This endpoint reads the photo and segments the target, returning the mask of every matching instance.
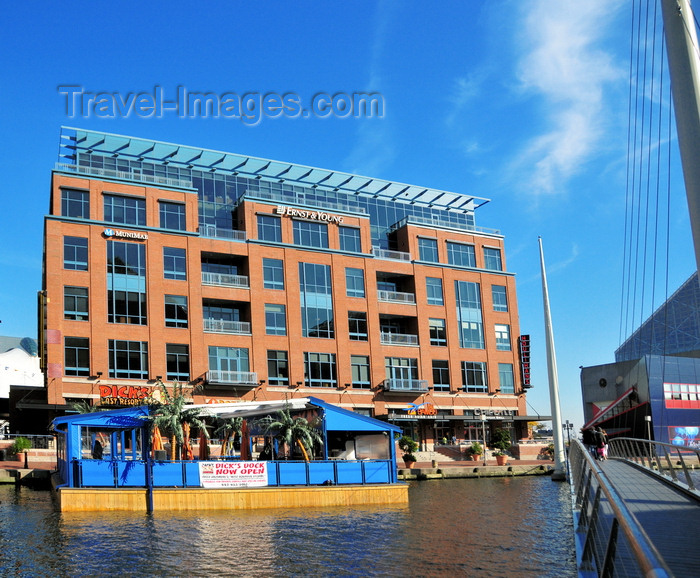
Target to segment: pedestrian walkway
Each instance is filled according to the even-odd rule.
[[[629,509],[637,519],[661,556],[675,575],[679,577],[700,575],[700,550],[697,543],[700,538],[700,499],[665,481],[650,472],[644,471],[624,461],[615,459],[597,463],[602,473],[614,487]]]

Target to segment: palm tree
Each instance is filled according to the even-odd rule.
[[[306,462],[309,462],[309,455],[307,448],[312,449],[314,443],[323,444],[323,437],[317,428],[318,424],[318,418],[310,422],[302,417],[292,417],[288,407],[277,412],[277,418],[269,416],[263,418],[258,422],[265,434],[272,434],[278,441],[286,444],[290,449],[293,448],[294,442],[298,444]]]
[[[221,450],[221,456],[224,456],[233,454],[235,438],[242,435],[242,431],[243,417],[231,417],[233,418],[224,419],[220,421],[218,426],[214,433],[217,436],[223,439]]]
[[[197,408],[184,409],[189,396],[193,391],[186,391],[186,386],[174,380],[171,393],[161,380],[155,384],[161,389],[162,397],[161,402],[157,402],[152,406],[149,418],[152,428],[158,427],[170,438],[171,450],[171,461],[176,460],[177,452],[177,447],[182,445],[184,441],[183,425],[187,423],[205,432],[206,437],[209,438],[205,422],[200,418],[201,410]]]

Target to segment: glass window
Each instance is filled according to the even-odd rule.
[[[371,389],[370,366],[368,356],[358,355],[351,355],[352,388]]]
[[[473,245],[451,242],[446,242],[447,248],[448,262],[453,265],[468,267],[476,267],[475,250]]]
[[[483,326],[480,293],[480,286],[478,283],[462,281],[455,281],[455,290],[457,305],[457,318],[459,325],[460,347],[465,348],[473,348],[484,349],[484,344]]]
[[[499,363],[499,378],[500,392],[504,394],[514,394],[514,386],[513,365],[508,363]]]
[[[508,312],[508,307],[506,286],[492,285],[492,292],[493,310],[501,312]]]
[[[349,327],[349,336],[350,340],[366,341],[368,340],[366,312],[360,312],[348,311]]]
[[[427,300],[428,304],[435,305],[444,305],[443,293],[442,278],[437,278],[427,277],[426,280]]]
[[[67,376],[90,376],[90,370],[89,339],[77,337],[65,337],[64,360],[64,374]]]
[[[339,244],[340,250],[344,251],[360,253],[361,251],[361,238],[360,229],[354,227],[338,226],[339,236]]]
[[[258,235],[259,240],[274,242],[282,242],[281,219],[282,218],[270,215],[257,215]]]
[[[438,247],[436,239],[419,237],[418,240],[419,256],[421,261],[437,262],[439,261],[438,256]]]
[[[147,302],[145,293],[132,291],[112,290],[108,290],[108,322],[113,323],[123,323],[143,325],[147,325]]]
[[[264,288],[282,290],[284,289],[284,274],[283,261],[278,259],[264,258],[263,263]]]
[[[61,189],[62,207],[61,211],[63,216],[84,219],[90,219],[90,213],[89,192],[69,189]]]
[[[430,341],[431,345],[436,346],[446,346],[447,344],[445,320],[443,319],[435,319],[431,318],[429,321],[430,337]]]
[[[484,247],[484,265],[486,269],[502,271],[502,267],[501,250],[497,248]]]
[[[462,382],[466,392],[487,392],[488,386],[486,368],[486,362],[472,362],[462,361]]]
[[[365,296],[364,271],[362,269],[354,268],[345,268],[346,278],[346,295],[350,297],[357,297],[364,298]]]
[[[331,273],[330,266],[324,265],[299,262],[300,299],[302,322],[302,337],[334,338],[334,325],[332,296]]]
[[[288,357],[287,351],[275,350],[267,350],[268,385],[281,386],[289,386],[289,380]]]
[[[109,340],[109,378],[116,378],[139,379],[148,379],[148,342],[117,340]]]
[[[111,223],[142,226],[146,226],[146,204],[145,199],[132,197],[104,194],[104,220]]]
[[[325,353],[318,353],[304,352],[305,372],[306,385],[312,387],[337,387],[335,354]]]
[[[88,288],[84,287],[78,287],[66,286],[64,289],[64,318],[70,320],[78,320],[85,321],[89,320],[88,307]]]
[[[88,271],[88,238],[66,236],[64,239],[64,269],[75,270],[79,270]]]
[[[285,305],[279,304],[265,304],[266,334],[271,335],[285,335],[287,334]]]
[[[186,267],[186,250],[183,248],[179,248],[163,247],[164,267],[164,279],[187,280]]]
[[[123,282],[128,284],[119,288],[137,288],[133,283],[140,284],[134,277],[145,278],[146,274],[145,245],[138,243],[115,241],[107,241],[107,274],[113,276],[123,276]]]
[[[166,344],[166,373],[168,381],[173,381],[185,382],[190,380],[189,347],[184,344]]]
[[[165,307],[165,327],[188,328],[188,312],[187,297],[185,296],[173,295],[164,295]]]
[[[412,382],[418,379],[418,372],[417,359],[411,358],[385,357],[385,370],[387,379],[397,381],[399,390],[402,386],[412,385]]]
[[[115,241],[107,241],[107,281],[108,323],[126,323],[143,325],[147,324],[146,275],[145,254],[145,248],[144,244]]]
[[[310,247],[325,248],[329,248],[328,239],[328,228],[327,224],[307,221],[300,221],[294,220],[293,224],[294,244]]]
[[[186,220],[185,205],[180,203],[161,201],[159,202],[160,222],[160,227],[166,229],[185,231],[186,229]]]
[[[433,360],[432,363],[433,385],[436,391],[450,391],[449,367],[448,360]]]
[[[496,324],[495,327],[496,342],[497,350],[504,351],[511,351],[510,329],[509,325],[500,324]]]
[[[213,371],[235,373],[249,371],[249,352],[247,348],[224,347],[218,346],[209,346],[209,369]],[[233,376],[228,376],[228,381],[237,381],[240,379]]]

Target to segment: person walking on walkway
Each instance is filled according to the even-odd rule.
[[[594,434],[595,436],[595,443],[597,455],[597,460],[603,460],[607,459],[607,444],[608,440],[607,436],[599,425],[595,430]]]
[[[582,430],[582,442],[586,448],[589,453],[595,458],[596,456],[596,437],[594,432],[595,430],[591,427]]]

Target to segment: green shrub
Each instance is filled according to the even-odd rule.
[[[13,444],[10,448],[10,454],[17,455],[26,451],[32,447],[32,444],[30,440],[24,437],[19,437],[15,439]]]
[[[420,445],[409,436],[405,435],[398,440],[398,444],[399,448],[403,451],[404,455],[412,455],[418,448]]]
[[[494,430],[492,437],[492,443],[493,447],[504,452],[509,451],[511,447],[511,440],[509,431],[501,428]]]

